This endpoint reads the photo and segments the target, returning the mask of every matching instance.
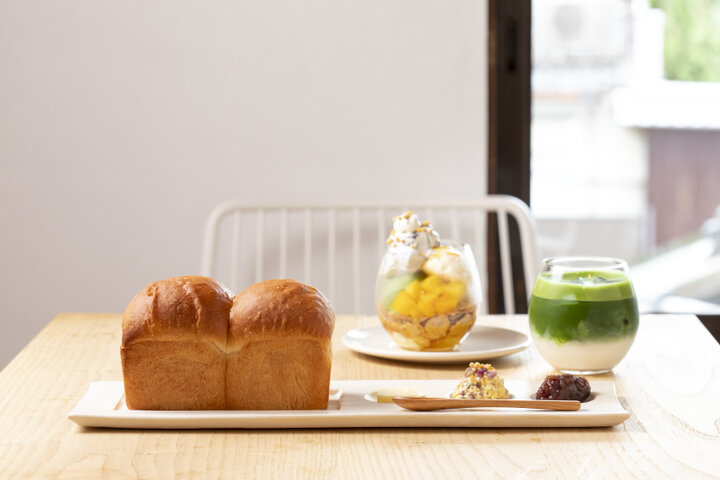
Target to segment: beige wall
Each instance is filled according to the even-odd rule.
[[[486,5],[484,0],[256,1],[209,1],[7,0],[0,3],[0,200],[1,250],[0,367],[7,363],[38,330],[61,311],[122,311],[133,294],[151,280],[199,271],[202,226],[212,205],[229,198],[279,202],[418,197],[472,197],[484,194],[486,153]]]

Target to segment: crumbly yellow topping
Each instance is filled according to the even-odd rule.
[[[505,399],[510,398],[509,391],[505,388],[503,380],[491,364],[484,364],[477,362],[471,362],[465,372],[465,376],[450,396],[453,398],[466,399]]]

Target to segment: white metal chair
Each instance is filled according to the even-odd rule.
[[[450,238],[471,244],[479,266],[484,295],[487,296],[486,227],[487,213],[496,213],[505,313],[514,313],[514,294],[508,224],[508,216],[514,217],[519,229],[526,292],[530,292],[538,269],[537,246],[537,232],[534,218],[527,205],[515,197],[504,195],[490,195],[480,199],[460,201],[386,202],[291,205],[262,205],[231,201],[220,204],[211,213],[206,223],[202,256],[202,274],[216,278],[237,292],[255,282],[269,278],[294,278],[314,285],[325,292],[339,313],[374,313],[373,291],[376,274],[392,224],[392,217],[409,209],[432,221],[441,238]],[[338,289],[338,277],[348,276],[352,281],[343,281]],[[219,260],[220,251],[229,253],[229,258]],[[487,300],[480,309],[487,311]]]

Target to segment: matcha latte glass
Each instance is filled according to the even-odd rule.
[[[625,260],[601,257],[558,257],[544,260],[544,269],[537,278],[529,303],[529,318],[531,334],[535,345],[544,359],[561,372],[577,374],[592,374],[608,372],[622,360],[632,344],[638,328],[639,319],[637,302]]]

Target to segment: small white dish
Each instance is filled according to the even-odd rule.
[[[350,330],[342,338],[343,344],[354,351],[368,355],[382,358],[423,363],[458,363],[488,360],[512,354],[526,349],[530,343],[529,338],[523,333],[513,330],[489,326],[475,325],[463,342],[451,351],[432,352],[414,351],[402,349],[394,342],[382,326],[375,326]]]
[[[123,382],[94,382],[69,415],[69,419],[81,426],[132,429],[258,429],[406,427],[477,427],[482,428],[525,427],[596,427],[618,425],[630,416],[618,401],[613,382],[607,381],[592,381],[593,396],[576,411],[559,411],[510,408],[486,408],[422,412],[406,410],[392,403],[377,403],[367,395],[385,388],[414,387],[430,396],[446,396],[458,384],[457,380],[343,380],[331,382],[330,402],[328,410],[240,411],[154,411],[128,410],[124,400]],[[505,385],[515,398],[530,399],[539,385],[535,382],[519,381],[510,379],[505,381]]]

